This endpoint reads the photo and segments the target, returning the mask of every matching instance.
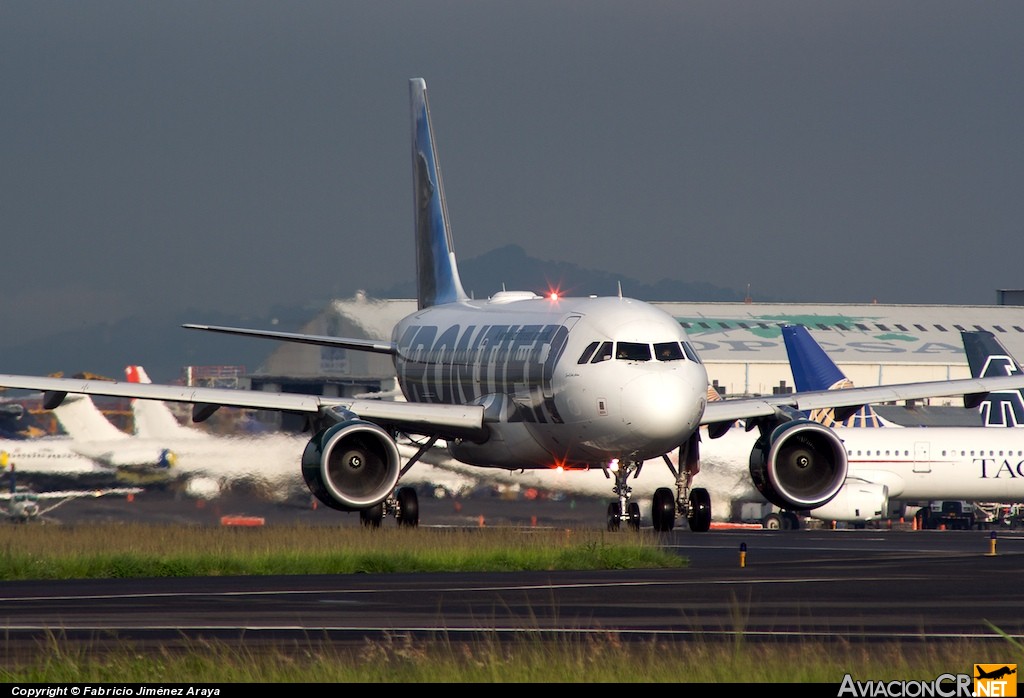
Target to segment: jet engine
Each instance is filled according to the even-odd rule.
[[[885,518],[888,508],[888,489],[886,485],[855,480],[846,482],[841,491],[831,500],[823,506],[815,509],[809,513],[815,518],[827,521],[837,521],[860,524]]]
[[[848,462],[845,447],[834,431],[816,422],[804,419],[796,419],[779,424],[773,428],[765,429],[752,450],[750,458],[750,472],[754,485],[768,501],[783,509],[797,510],[814,509],[830,501],[842,488],[847,476]]]
[[[400,455],[394,440],[384,429],[373,423],[356,419],[352,419],[332,425],[318,432],[305,447],[301,463],[303,477],[311,492],[324,504],[340,511],[354,511],[366,509],[380,503],[393,492],[399,478],[401,467]]]

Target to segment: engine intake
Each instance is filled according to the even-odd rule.
[[[755,486],[768,501],[781,508],[797,510],[812,509],[822,506],[836,496],[844,484],[848,469],[848,460],[844,444],[834,431],[814,421],[799,419],[782,423],[757,440],[750,457],[750,473]]]
[[[373,423],[354,419],[333,425],[317,433],[306,446],[301,462],[303,478],[312,493],[324,504],[340,511],[354,511],[369,508],[379,503],[392,493],[399,479],[401,462],[397,447],[393,439],[384,429]]]

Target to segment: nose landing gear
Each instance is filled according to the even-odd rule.
[[[627,481],[631,475],[635,476],[639,474],[642,462],[620,463],[613,475],[616,481],[612,491],[617,495],[618,500],[610,503],[607,512],[607,530],[611,532],[618,531],[624,521],[631,530],[640,530],[640,511],[638,503],[629,501],[632,491]],[[605,474],[609,474],[609,469],[605,469]]]

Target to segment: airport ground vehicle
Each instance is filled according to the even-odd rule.
[[[976,508],[984,517],[984,528],[1006,528],[1013,529],[1024,528],[1024,503],[1007,504],[1003,503],[975,503]]]
[[[972,502],[960,500],[948,500],[944,501],[933,501],[919,508],[915,514],[916,527],[920,530],[930,529],[969,530],[979,526],[985,526],[988,521],[988,516]]]
[[[785,511],[767,502],[735,502],[733,520],[745,523],[760,523],[766,530],[796,530],[804,527],[802,517],[790,511]]]

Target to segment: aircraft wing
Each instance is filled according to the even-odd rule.
[[[143,488],[133,487],[128,488],[110,488],[86,490],[63,490],[39,492],[30,493],[38,500],[66,500],[78,498],[110,496],[111,495],[124,495],[137,494],[143,492]],[[10,499],[10,495],[5,495],[1,499]]]
[[[395,343],[378,340],[369,340],[305,334],[231,327],[195,324],[183,324],[183,328],[251,337],[255,337],[322,346],[351,349],[379,353],[394,354],[398,351]]]
[[[808,411],[825,408],[858,408],[866,404],[947,396],[962,395],[966,406],[973,407],[989,392],[1018,388],[1024,384],[1024,376],[1003,376],[988,378],[977,378],[922,382],[795,393],[749,398],[728,399],[708,402],[700,424],[723,424],[742,419],[770,416],[782,408],[791,408],[801,411]]]
[[[88,497],[99,497],[111,495],[125,495],[143,492],[142,488],[106,488],[108,489],[59,491],[34,493],[38,502],[49,501],[48,505],[40,508],[37,516],[42,516],[73,500]]]
[[[417,433],[445,435],[478,434],[483,431],[483,406],[430,404],[370,399],[358,399],[250,390],[180,386],[67,378],[9,375],[0,375],[0,387],[41,391],[45,392],[44,405],[49,408],[57,405],[67,393],[150,399],[193,404],[193,421],[202,421],[220,406],[261,409],[314,415],[324,410],[347,410],[365,419],[391,424],[400,429]]]

